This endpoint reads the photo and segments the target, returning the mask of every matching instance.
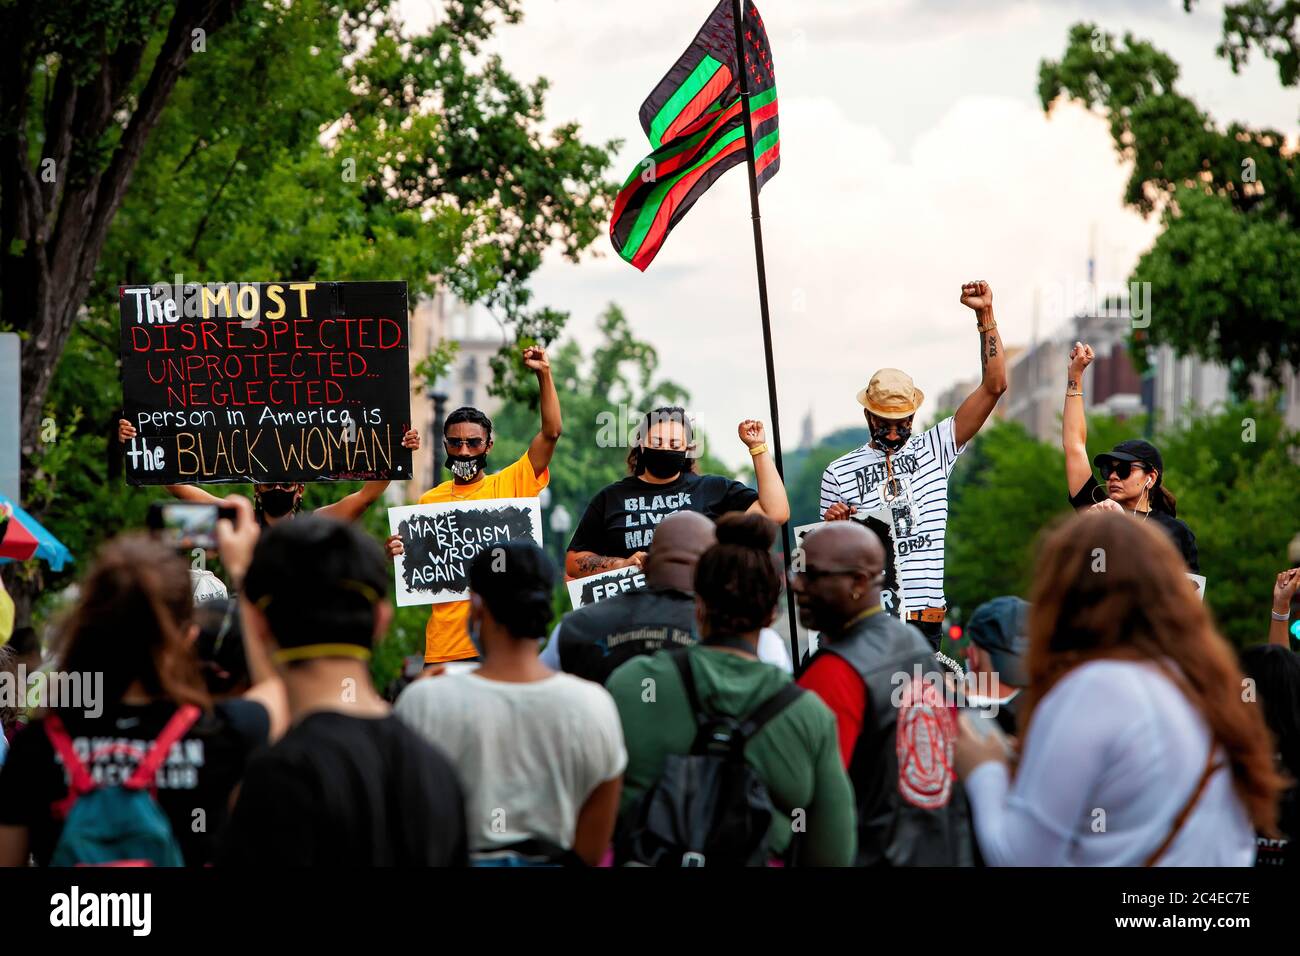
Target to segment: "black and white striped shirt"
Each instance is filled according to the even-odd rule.
[[[896,565],[908,612],[930,607],[947,607],[943,589],[945,535],[948,509],[948,482],[953,466],[965,447],[955,445],[954,419],[950,416],[919,435],[915,435],[891,458],[893,488],[885,489],[886,461],[884,453],[867,444],[833,461],[823,474],[820,499],[821,514],[838,501],[860,509],[888,508],[892,514]]]

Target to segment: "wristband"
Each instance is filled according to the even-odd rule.
[[[1283,622],[1289,621],[1289,614],[1285,613],[1280,613],[1275,610],[1271,611],[1273,620]]]
[[[1082,397],[1083,394],[1081,390],[1072,392],[1067,390],[1065,394],[1066,397]]]
[[[987,325],[987,326],[977,323],[977,332],[982,333],[986,333],[994,330],[998,327],[996,321],[994,321]]]
[[[768,451],[768,446],[765,442],[758,445],[754,446],[749,449],[751,456],[755,457]]]

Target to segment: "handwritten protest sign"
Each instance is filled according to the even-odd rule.
[[[542,536],[539,499],[535,498],[508,498],[396,507],[388,509],[390,532],[401,537],[405,554],[395,557],[396,579],[396,603],[400,606],[442,603],[468,599],[468,568],[479,552],[512,540],[526,537],[541,546]]]
[[[646,585],[644,574],[641,569],[635,566],[628,566],[569,581],[567,586],[572,605],[575,609],[628,592],[643,589]]]
[[[124,448],[126,481],[138,485],[202,482],[289,482],[356,479],[409,479],[412,453],[400,445],[411,420],[408,363],[407,295],[405,282],[279,282],[167,286],[128,286],[120,288],[120,350],[124,416],[138,431]]]

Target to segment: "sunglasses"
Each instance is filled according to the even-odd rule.
[[[478,450],[484,447],[486,441],[480,437],[468,439],[449,438],[444,438],[445,445],[450,449],[456,449],[463,448],[471,450]]]
[[[1127,480],[1135,466],[1142,470],[1146,470],[1143,463],[1112,459],[1102,463],[1101,470],[1103,475],[1107,480],[1113,473],[1122,481]]]

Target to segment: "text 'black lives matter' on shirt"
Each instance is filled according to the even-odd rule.
[[[758,498],[756,491],[740,482],[719,475],[703,475],[684,472],[675,480],[665,484],[655,484],[630,476],[608,486],[596,495],[589,504],[568,547],[568,551],[593,553],[601,556],[625,558],[649,548],[656,526],[668,515],[681,511],[696,511],[713,520],[725,513],[747,510]]]
[[[833,461],[823,473],[819,509],[822,517],[830,506],[840,501],[861,510],[886,509],[890,515],[898,576],[908,612],[930,607],[946,607],[943,586],[946,525],[948,513],[948,480],[958,457],[968,446],[955,443],[954,420],[951,416],[919,434],[914,434],[886,465],[886,455],[868,443]]]

